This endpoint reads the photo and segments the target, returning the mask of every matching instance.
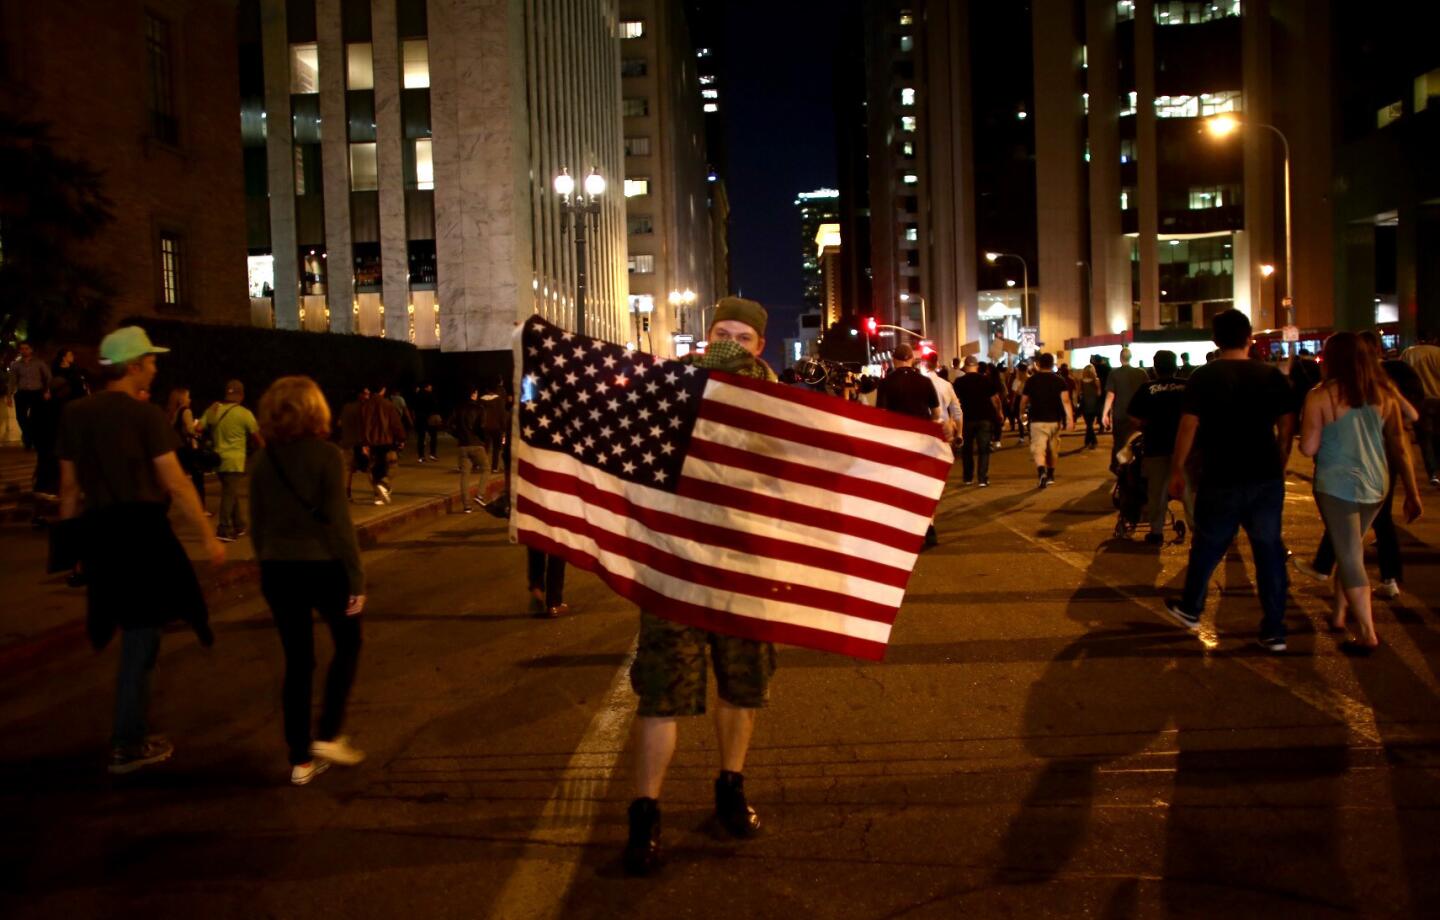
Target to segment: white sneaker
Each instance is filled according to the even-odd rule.
[[[376,485],[375,488],[381,500],[385,504],[390,504],[392,500],[390,489],[383,485]]]
[[[1395,579],[1389,579],[1381,582],[1374,590],[1374,594],[1383,599],[1394,599],[1400,597],[1401,591]]]
[[[352,747],[345,736],[340,736],[331,741],[321,741],[317,740],[312,743],[312,753],[323,762],[331,762],[343,766],[353,766],[362,762],[366,756],[364,752]]]
[[[329,760],[317,759],[308,763],[292,766],[291,783],[298,786],[309,784],[314,778],[328,769],[330,765]]]
[[[1292,567],[1299,573],[1316,582],[1324,582],[1328,580],[1326,576],[1322,574],[1309,563],[1305,561],[1298,556],[1292,556],[1291,561]]]

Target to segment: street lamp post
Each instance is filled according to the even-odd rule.
[[[587,276],[586,267],[586,226],[592,220],[597,221],[601,212],[600,197],[606,189],[606,181],[595,168],[585,177],[582,195],[575,195],[575,181],[566,167],[553,179],[553,188],[560,200],[560,209],[562,216],[562,232],[567,228],[572,228],[576,251],[576,285],[575,332],[585,335],[585,300]]]
[[[985,253],[986,261],[993,265],[1001,258],[1010,258],[1018,260],[1022,266],[1023,291],[1022,296],[1022,325],[1027,326],[1032,325],[1029,318],[1030,308],[1029,301],[1028,264],[1024,258],[1017,254],[990,251]]]
[[[1291,152],[1288,139],[1282,131],[1273,125],[1265,123],[1243,121],[1231,115],[1220,115],[1208,120],[1207,127],[1214,137],[1223,138],[1246,126],[1252,126],[1268,130],[1281,140],[1283,154],[1283,206],[1284,210],[1286,263],[1285,284],[1286,295],[1284,301],[1286,325],[1296,325],[1293,300],[1293,250],[1291,188]]]
[[[1267,281],[1273,276],[1275,269],[1272,264],[1267,263],[1259,266],[1259,271],[1265,281]],[[1260,308],[1259,312],[1262,318],[1263,316],[1264,284],[1262,283],[1260,290]]]
[[[912,296],[919,301],[921,309],[921,322],[922,326],[921,335],[921,339],[928,339],[927,312],[928,312],[926,300],[923,296],[918,294],[912,295],[908,292],[901,292],[899,296],[900,301],[908,303]]]

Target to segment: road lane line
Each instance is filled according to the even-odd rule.
[[[621,757],[634,712],[634,700],[628,676],[637,648],[633,642],[605,697],[565,767],[556,788],[547,801],[535,829],[518,858],[518,864],[494,902],[489,915],[496,920],[549,920],[559,917],[586,849],[599,809],[605,805],[604,794]]]

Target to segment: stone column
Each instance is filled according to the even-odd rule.
[[[1089,164],[1090,272],[1090,294],[1089,335],[1109,334],[1130,327],[1132,302],[1129,242],[1123,235],[1122,214],[1119,203],[1121,190],[1118,64],[1115,5],[1114,0],[1088,0],[1086,7],[1086,37],[1088,53],[1087,85],[1089,96],[1088,126],[1091,158]]]
[[[329,309],[329,330],[340,333],[352,332],[354,324],[354,283],[350,199],[348,123],[345,92],[347,75],[345,47],[342,37],[340,0],[315,0],[318,36],[322,149],[327,265],[326,292]]]
[[[1271,132],[1257,125],[1272,123],[1272,48],[1270,6],[1268,0],[1250,0],[1244,6],[1242,19],[1243,111],[1239,116],[1251,124],[1243,129],[1244,173],[1244,233],[1248,240],[1245,263],[1241,263],[1241,248],[1235,247],[1234,272],[1237,306],[1241,302],[1241,289],[1248,291],[1246,299],[1261,309],[1251,312],[1252,325],[1258,329],[1279,327],[1284,321],[1279,299],[1284,296],[1283,242],[1277,241],[1276,215],[1281,214],[1277,173],[1279,141]],[[1266,281],[1258,270],[1261,264],[1273,264],[1276,269],[1275,277]]]
[[[1081,85],[1074,5],[1068,0],[1036,0],[1033,7],[1034,88],[1038,261],[1031,274],[1032,297],[1038,279],[1041,293],[1037,310],[1032,304],[1032,324],[1039,326],[1039,336],[1047,351],[1063,350],[1065,340],[1079,336],[1081,331],[1081,272],[1076,263],[1083,257],[1081,225],[1083,151],[1081,144]]]
[[[408,312],[409,294],[407,233],[406,228],[400,99],[402,80],[395,0],[372,0],[372,28],[374,87],[377,132],[378,200],[380,227],[382,281],[381,303],[384,315],[384,334],[386,338],[408,342],[410,322]],[[432,35],[436,26],[432,17],[429,24]]]
[[[1137,134],[1139,234],[1140,276],[1140,329],[1152,330],[1159,328],[1160,281],[1158,267],[1159,198],[1158,149],[1155,104],[1155,19],[1154,0],[1136,0],[1134,21],[1136,90],[1137,94]]]
[[[291,119],[290,87],[291,81],[285,0],[261,0],[262,51],[264,64],[268,181],[271,239],[274,262],[274,324],[277,329],[299,329],[299,286],[298,253],[295,208],[295,160]]]

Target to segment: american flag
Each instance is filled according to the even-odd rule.
[[[520,376],[512,534],[521,542],[597,574],[617,593],[657,616],[715,632],[880,660],[951,464],[951,452],[932,423],[796,388],[670,361],[571,333],[534,316],[524,324],[518,340]]]

